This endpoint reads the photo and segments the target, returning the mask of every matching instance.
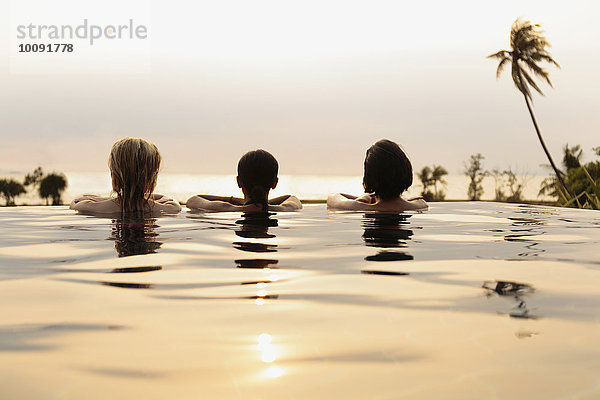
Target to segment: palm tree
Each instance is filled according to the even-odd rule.
[[[423,189],[421,193],[423,198],[427,201],[433,201],[434,194],[428,189],[433,183],[432,176],[432,171],[430,167],[426,166],[416,175],[422,183]]]
[[[581,166],[581,158],[583,151],[579,145],[574,145],[576,146],[570,147],[567,143],[563,148],[563,165],[567,171],[571,169],[580,168]]]
[[[550,44],[543,35],[539,24],[533,24],[529,21],[524,21],[519,18],[512,25],[510,35],[511,50],[502,50],[487,57],[499,59],[496,75],[498,79],[506,64],[511,64],[511,76],[516,87],[523,95],[540,143],[555,173],[565,192],[569,194],[561,173],[556,166],[548,150],[542,137],[530,103],[532,99],[531,88],[543,95],[541,90],[530,74],[538,77],[544,80],[552,87],[548,72],[538,65],[541,60],[560,68],[559,64],[554,60],[546,49]]]
[[[447,170],[443,166],[438,166],[434,164],[431,179],[433,183],[435,196],[435,201],[441,201],[445,199],[445,194],[442,190],[438,190],[437,184],[439,183],[444,186],[447,186],[447,181],[442,178],[448,174]]]

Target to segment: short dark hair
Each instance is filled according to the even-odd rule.
[[[365,192],[374,194],[385,200],[392,199],[397,197],[411,186],[413,178],[412,170],[412,166],[408,158],[402,149],[394,142],[386,139],[382,139],[377,142],[367,150],[364,165],[364,171],[363,184]]]
[[[250,198],[250,203],[262,207],[265,212],[268,207],[268,192],[276,181],[278,173],[278,163],[274,156],[262,149],[247,152],[242,156],[238,163],[237,171],[239,179],[247,191]]]

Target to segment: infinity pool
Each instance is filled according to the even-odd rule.
[[[324,205],[307,205],[302,212],[273,214],[269,216],[189,213],[137,221],[122,221],[76,214],[65,207],[24,207],[0,208],[0,399],[526,399],[599,399],[600,391],[600,212],[556,208],[474,202],[470,203],[433,203],[426,213],[395,215],[327,212]]]

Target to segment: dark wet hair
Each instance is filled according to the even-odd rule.
[[[276,159],[268,152],[261,149],[248,152],[242,156],[238,163],[237,172],[241,183],[244,187],[250,199],[247,204],[253,204],[262,207],[263,211],[268,211],[268,193],[277,179],[278,169],[278,164]]]
[[[382,139],[374,144],[367,150],[364,165],[364,170],[363,185],[366,193],[373,193],[384,200],[396,198],[411,186],[413,177],[412,170],[412,166],[408,158],[404,152],[396,143],[386,139]]]

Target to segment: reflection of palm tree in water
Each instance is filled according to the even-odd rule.
[[[244,213],[241,219],[235,222],[241,227],[235,232],[238,237],[253,239],[266,239],[275,238],[274,234],[269,233],[269,227],[278,227],[278,220],[270,217],[276,214],[270,213]],[[233,247],[242,251],[254,253],[273,253],[278,251],[277,245],[263,243],[252,241],[234,241]],[[273,259],[244,259],[234,260],[239,268],[273,268],[272,265],[277,264],[279,260]]]
[[[363,224],[364,232],[362,236],[366,246],[388,249],[391,248],[403,248],[407,247],[406,241],[410,241],[414,231],[405,228],[409,223],[410,214],[386,214],[375,213],[371,214],[365,214],[363,218]],[[388,261],[411,260],[415,258],[411,255],[402,251],[381,250],[378,254],[364,258],[369,261]]]
[[[156,253],[163,243],[157,241],[158,234],[156,231],[157,226],[155,218],[136,218],[134,219],[117,219],[112,221],[113,224],[110,239],[115,241],[115,249],[119,257],[125,257],[135,255],[140,255]]]
[[[507,281],[485,281],[482,286],[486,291],[486,296],[490,296],[497,295],[501,297],[513,297],[517,305],[513,308],[515,311],[509,313],[509,316],[513,318],[535,319],[539,317],[532,314],[525,301],[524,296],[531,294],[536,290],[530,284]]]

